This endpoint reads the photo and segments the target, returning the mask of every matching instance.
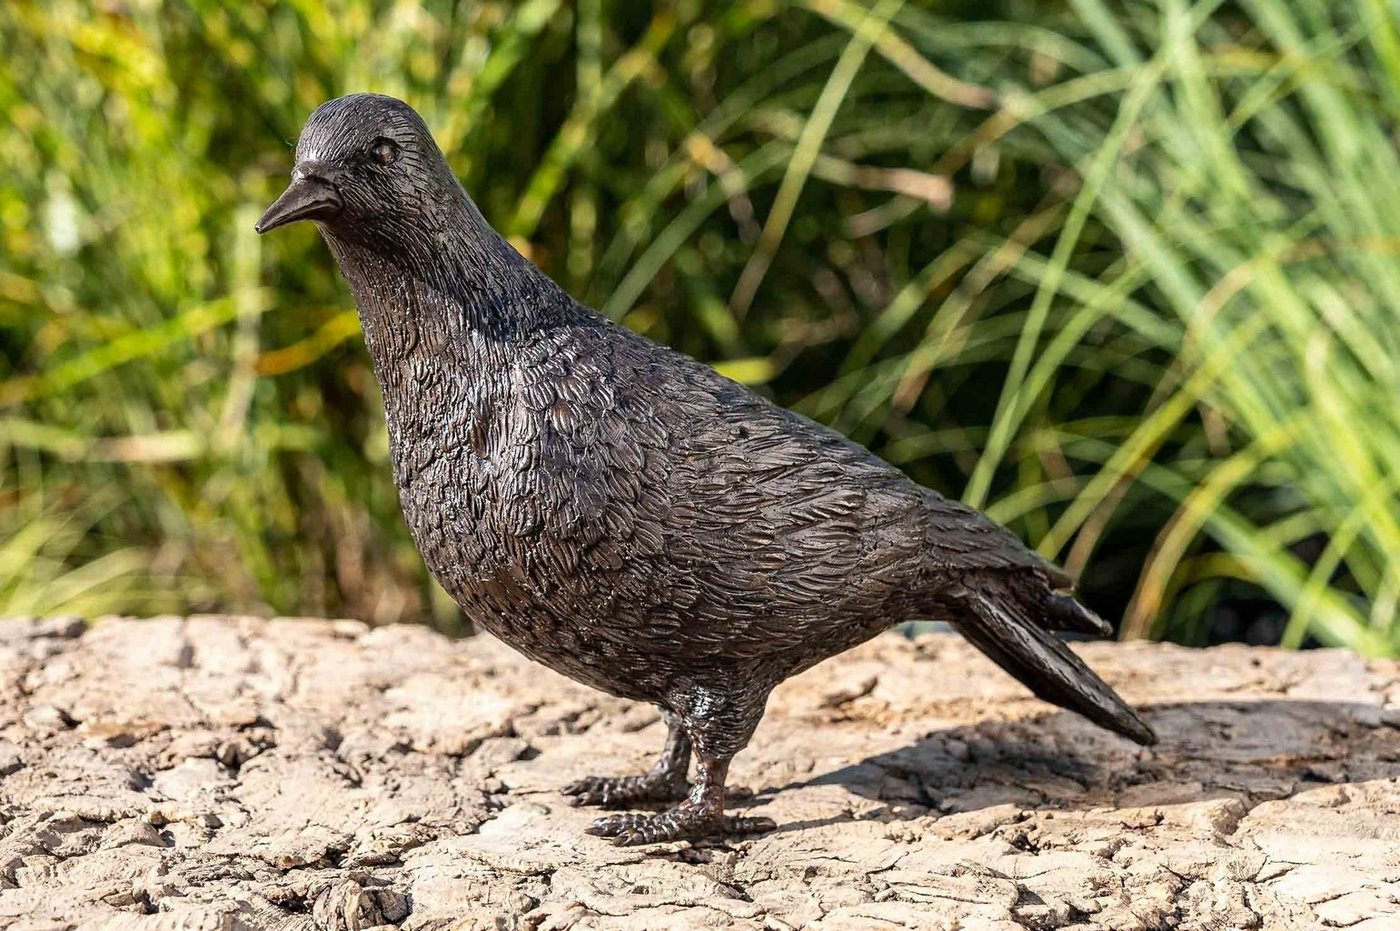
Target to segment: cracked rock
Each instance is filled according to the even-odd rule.
[[[582,832],[596,813],[565,805],[557,789],[580,775],[642,772],[660,747],[665,731],[655,711],[593,692],[546,671],[488,637],[452,642],[422,627],[369,628],[356,622],[206,616],[201,618],[0,620],[0,827],[0,927],[22,930],[91,928],[406,931],[453,928],[590,929],[974,929],[1004,931],[1342,927],[1363,931],[1400,927],[1400,798],[1395,731],[1400,665],[1327,650],[1301,654],[1231,645],[1205,651],[1139,643],[1074,646],[1158,728],[1163,743],[1147,751],[1039,702],[954,636],[882,637],[778,688],[751,747],[734,760],[733,781],[754,791],[735,802],[737,813],[772,816],[778,830],[743,838],[621,849]]]

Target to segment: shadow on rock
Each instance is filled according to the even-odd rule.
[[[1076,810],[1147,807],[1238,797],[1251,803],[1287,797],[1317,785],[1393,777],[1400,768],[1400,730],[1384,721],[1379,706],[1311,701],[1263,700],[1167,704],[1145,707],[1146,716],[1162,738],[1155,748],[1141,748],[1098,729],[1063,711],[1016,721],[993,721],[931,732],[914,744],[815,777],[792,787],[839,784],[861,797],[887,803],[873,817],[899,819],[966,812],[1007,805],[1025,809]],[[780,826],[780,831],[814,826],[806,822]]]

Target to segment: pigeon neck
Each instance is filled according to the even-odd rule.
[[[392,242],[377,241],[371,236],[348,236],[327,227],[321,228],[356,301],[368,348],[382,380],[388,380],[416,356],[452,357],[470,346],[502,345],[575,319],[587,313],[555,283],[512,248],[463,195],[463,202],[448,221],[425,225],[420,235],[401,237]]]

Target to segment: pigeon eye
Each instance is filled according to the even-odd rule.
[[[376,162],[382,165],[392,164],[398,157],[398,146],[388,139],[380,139],[370,148],[370,156]]]

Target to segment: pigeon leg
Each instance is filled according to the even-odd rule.
[[[709,759],[701,757],[698,762],[697,782],[687,799],[669,810],[656,814],[622,813],[599,818],[587,829],[587,833],[614,838],[614,843],[620,847],[687,839],[694,839],[717,834],[740,834],[772,830],[776,826],[771,818],[729,816],[724,813],[725,781],[731,758]]]
[[[564,787],[562,791],[574,805],[597,805],[605,807],[621,806],[650,801],[672,801],[685,797],[689,787],[686,778],[692,752],[691,741],[674,714],[663,708],[662,716],[668,728],[667,739],[660,756],[647,773],[629,777],[585,777]]]

